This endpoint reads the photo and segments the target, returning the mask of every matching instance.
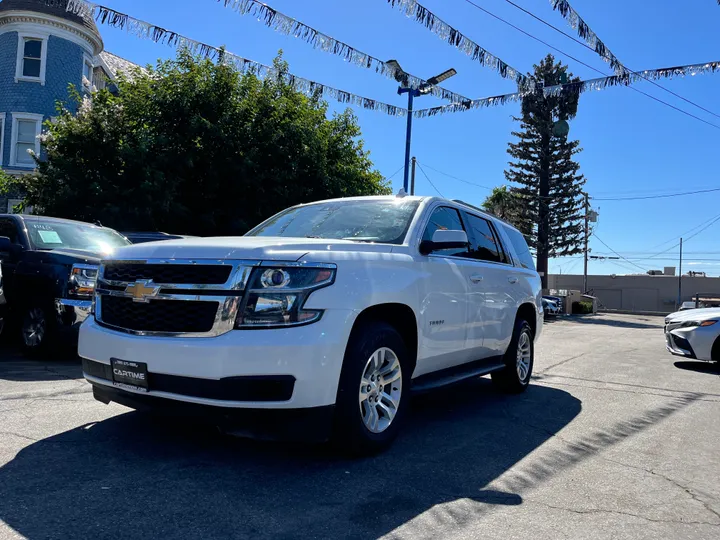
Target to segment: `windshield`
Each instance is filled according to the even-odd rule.
[[[336,239],[395,244],[402,244],[419,204],[418,200],[384,199],[382,200],[354,200],[336,201],[291,208],[278,214],[246,234],[249,236],[262,236]]]
[[[111,229],[85,224],[31,218],[24,221],[31,241],[36,249],[74,249],[104,254],[111,254],[115,248],[129,245],[128,241],[119,234]]]

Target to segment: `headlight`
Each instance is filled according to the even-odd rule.
[[[235,328],[263,328],[293,326],[311,323],[318,320],[322,315],[322,310],[306,310],[302,307],[312,291],[331,285],[335,277],[335,268],[329,265],[317,266],[285,266],[279,265],[275,267],[257,267],[251,276],[244,301],[236,319]]]
[[[71,272],[68,285],[68,291],[69,295],[91,297],[94,293],[98,272],[98,267],[93,265],[77,264],[72,266]]]
[[[708,320],[704,321],[686,321],[681,324],[681,327],[687,328],[688,327],[705,327],[714,325],[717,321],[718,320]]]

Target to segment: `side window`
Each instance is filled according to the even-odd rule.
[[[518,260],[521,266],[526,269],[535,270],[535,266],[533,257],[523,236],[520,232],[513,228],[505,226],[505,230],[510,240]]]
[[[465,230],[459,212],[455,209],[448,207],[440,207],[435,209],[431,215],[430,220],[424,232],[422,240],[431,241],[436,230]],[[441,250],[434,252],[436,254],[450,256],[468,257],[468,252],[467,248],[453,249]]]
[[[471,247],[469,257],[478,260],[494,262],[507,263],[508,261],[503,249],[489,221],[474,215],[468,213],[468,225],[472,232]]]
[[[4,236],[9,238],[11,243],[18,244],[18,228],[17,224],[14,219],[4,218],[0,218],[0,236]]]

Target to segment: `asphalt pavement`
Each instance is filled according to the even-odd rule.
[[[6,345],[0,352],[0,538],[123,538],[269,538],[276,539],[343,538],[614,539],[720,539],[720,370],[713,364],[677,360],[665,351],[661,317],[602,315],[548,322],[539,345],[532,387],[519,397],[499,394],[487,378],[414,399],[411,423],[387,453],[370,458],[349,461],[324,446],[256,442],[223,435],[209,426],[157,420],[115,404],[107,406],[93,400],[89,385],[82,380],[79,361],[69,355],[28,362]]]

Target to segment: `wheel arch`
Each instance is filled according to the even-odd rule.
[[[533,337],[537,335],[537,328],[538,324],[537,315],[537,309],[535,305],[531,303],[527,302],[520,305],[517,312],[516,317],[516,322],[521,319],[527,321],[531,328],[533,333]]]
[[[383,322],[391,326],[396,329],[403,339],[407,348],[412,366],[411,373],[414,372],[417,360],[418,348],[418,333],[417,318],[411,307],[405,304],[399,303],[384,303],[374,305],[366,308],[359,314],[355,320],[351,331],[351,335],[364,325],[370,322]]]
[[[712,347],[711,352],[711,360],[720,362],[720,336],[718,336],[715,340]]]

